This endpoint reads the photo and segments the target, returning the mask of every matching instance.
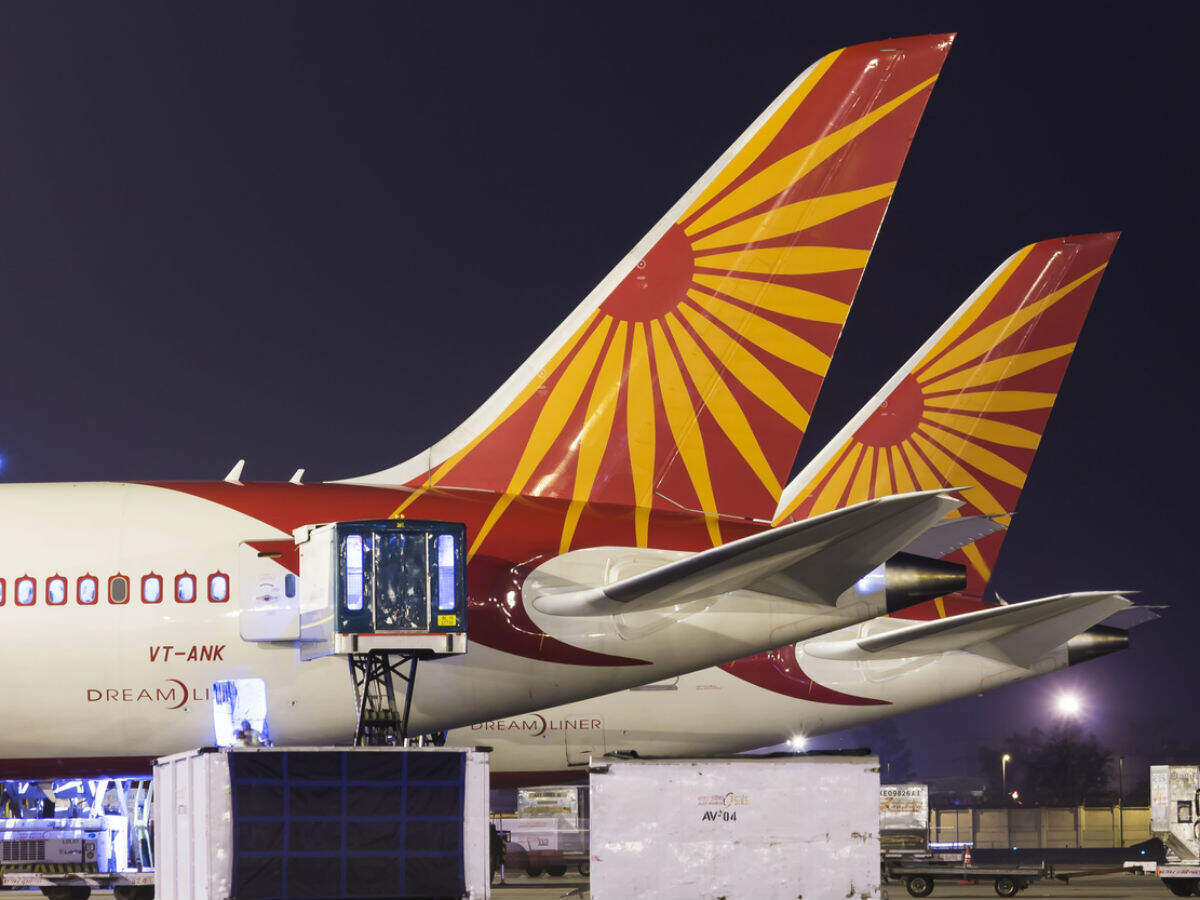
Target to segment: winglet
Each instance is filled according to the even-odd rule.
[[[293,475],[289,480],[290,484],[298,485],[302,483],[302,479],[306,469],[302,467],[297,469]]]

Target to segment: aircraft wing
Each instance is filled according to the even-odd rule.
[[[803,601],[833,605],[839,594],[892,554],[898,533],[917,533],[962,503],[946,490],[938,489],[880,498],[765,531],[684,558],[598,588],[574,586],[534,598],[533,606],[542,613],[569,617],[611,615],[660,608],[736,590],[750,590]]]
[[[1007,529],[993,516],[975,515],[952,517],[937,523],[913,540],[902,552],[930,558],[941,558],[989,535]]]
[[[1133,608],[1133,604],[1120,592],[1100,591],[1057,595],[916,624],[858,640],[810,642],[804,645],[805,654],[820,658],[846,660],[872,660],[902,658],[959,650],[996,654],[1015,665],[1028,666],[1058,646],[1122,610]]]

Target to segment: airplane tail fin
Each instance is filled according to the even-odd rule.
[[[954,35],[932,35],[854,46],[831,53],[810,67],[761,115],[484,405],[444,439],[404,464],[348,481],[358,483],[483,489],[504,495],[476,538],[476,547],[515,495],[570,499],[560,549],[568,550],[588,504],[618,503],[639,509],[629,543],[646,547],[652,511],[686,509],[706,514],[713,545],[721,543],[719,516],[729,514],[767,519],[776,506],[908,149]]]
[[[1043,241],[1023,248],[1002,264],[800,473],[784,490],[774,521],[802,518],[886,494],[954,485],[969,485],[961,515],[988,515],[1006,526],[1016,505],[1095,292],[1119,234],[1103,233]],[[982,597],[1004,536],[1002,530],[965,546],[949,558],[968,566],[968,595]]]

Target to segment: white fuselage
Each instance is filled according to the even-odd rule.
[[[215,742],[211,685],[218,680],[255,677],[266,682],[270,736],[279,744],[341,743],[353,736],[355,712],[347,661],[339,656],[302,662],[294,642],[243,641],[239,627],[240,608],[264,570],[279,566],[247,543],[290,540],[289,534],[222,503],[152,484],[0,485],[0,578],[3,582],[0,628],[5,638],[5,688],[0,694],[0,759],[151,757]],[[769,648],[739,639],[739,629],[766,629],[782,643],[825,632],[879,613],[851,590],[847,603],[830,606],[752,597],[751,615],[702,601],[694,605],[698,615],[665,614],[669,628],[651,627],[605,640],[625,640],[634,650],[664,648],[662,658],[640,666],[595,666],[547,662],[473,643],[467,654],[422,666],[413,701],[412,728],[417,732],[439,730],[526,712],[686,672],[687,647],[733,639],[726,660]],[[214,575],[229,576],[229,600],[213,603],[206,587]],[[190,603],[175,599],[175,578],[194,575],[197,595]],[[129,578],[128,602],[113,603],[107,585],[116,575]],[[79,579],[94,576],[99,589],[94,604],[80,603]],[[59,575],[67,582],[65,603],[52,605],[48,586]],[[161,577],[161,599],[145,603],[143,580]],[[33,603],[23,604],[32,580]]]
[[[658,683],[515,717],[494,720],[450,731],[448,741],[456,746],[490,746],[492,772],[529,774],[528,782],[564,777],[566,769],[587,766],[589,756],[632,750],[641,756],[696,756],[735,753],[783,743],[798,736],[816,736],[978,693],[1064,668],[1068,664],[1066,646],[1059,647],[1026,669],[974,653],[958,651],[879,661],[824,660],[805,654],[802,642],[779,652],[795,654],[795,660],[814,684],[854,697],[886,701],[885,705],[857,705],[846,701],[820,702],[771,691],[715,667]],[[902,620],[882,618],[838,631],[820,640],[850,640],[911,624]]]

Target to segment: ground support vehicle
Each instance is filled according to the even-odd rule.
[[[887,879],[901,881],[910,895],[916,897],[925,897],[933,893],[936,882],[992,882],[996,893],[1002,897],[1013,897],[1035,882],[1048,878],[1056,877],[1052,867],[1045,864],[1040,866],[998,865],[967,865],[961,862],[923,859],[887,861],[884,866],[884,874]]]
[[[47,873],[11,871],[3,873],[0,883],[5,889],[28,888],[39,888],[49,900],[87,900],[92,890],[111,890],[117,900],[151,900],[154,895],[154,872],[106,873]]]

